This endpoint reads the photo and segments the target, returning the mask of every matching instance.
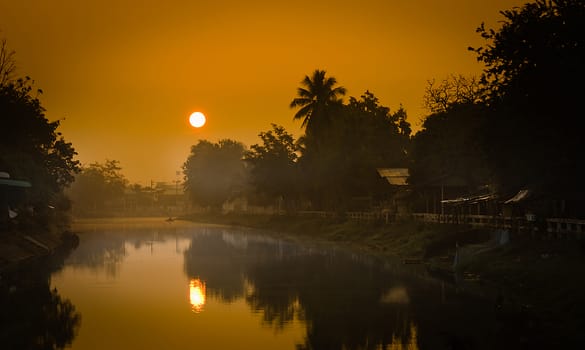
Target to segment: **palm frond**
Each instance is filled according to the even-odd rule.
[[[297,120],[301,119],[303,120],[301,126],[303,129],[308,124],[312,114],[313,106],[309,104],[303,107],[298,111],[297,112],[293,118],[293,120]]]
[[[294,107],[304,106],[311,103],[312,101],[312,99],[299,97],[292,100],[290,104],[290,108],[296,108]]]
[[[314,95],[311,91],[303,88],[298,88],[297,90],[297,94],[299,97],[311,99]]]
[[[309,76],[305,76],[303,80],[301,81],[301,85],[305,86],[306,87],[310,90],[313,85],[313,81]]]
[[[290,104],[290,108],[300,108],[294,116],[294,120],[303,119],[301,127],[308,129],[312,129],[317,125],[323,125],[328,123],[324,120],[312,120],[316,118],[321,119],[325,118],[324,110],[330,105],[336,103],[341,103],[342,101],[339,97],[344,96],[347,90],[343,87],[335,87],[337,80],[333,77],[326,77],[326,71],[317,69],[310,76],[306,75],[301,82],[301,86],[297,90],[297,97],[292,100]]]
[[[332,89],[332,93],[335,95],[339,95],[343,96],[347,93],[346,88],[345,88],[341,86],[339,87],[335,87],[337,88]]]

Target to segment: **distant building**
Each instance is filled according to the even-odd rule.
[[[163,182],[157,182],[154,186],[148,187],[129,187],[125,189],[122,206],[123,214],[128,215],[144,216],[147,215],[167,215],[172,216],[185,214],[187,210],[188,204],[187,196],[185,195],[182,184],[178,182],[171,183]]]

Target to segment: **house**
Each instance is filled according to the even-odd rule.
[[[376,168],[378,174],[387,181],[389,185],[393,188],[392,194],[382,206],[382,213],[388,222],[389,216],[402,215],[410,213],[410,205],[409,198],[411,191],[407,181],[409,176],[409,168]]]
[[[126,188],[122,199],[123,203],[118,205],[121,211],[126,215],[138,216],[157,215],[180,215],[185,214],[189,204],[181,183],[177,181],[172,183],[168,182],[160,182],[154,183],[149,187],[133,186]]]

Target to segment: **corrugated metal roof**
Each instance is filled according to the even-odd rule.
[[[408,177],[409,175],[409,169],[407,168],[378,168],[377,170],[381,177]]]
[[[409,176],[409,172],[408,168],[378,168],[377,170],[380,176],[385,178],[390,184],[395,185],[407,185],[407,180]]]
[[[473,204],[490,200],[497,198],[497,194],[487,194],[483,195],[474,196],[466,197],[460,197],[455,199],[451,199],[441,200],[441,203],[446,204],[461,204],[465,203],[469,204]]]
[[[0,185],[4,185],[12,187],[17,187],[28,188],[33,186],[29,183],[30,182],[19,180],[15,180],[4,178],[0,178]]]
[[[520,190],[518,193],[511,198],[505,201],[504,203],[506,204],[510,204],[519,202],[524,200],[528,198],[530,194],[530,191],[528,190]]]

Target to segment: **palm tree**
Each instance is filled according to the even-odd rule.
[[[317,69],[313,72],[312,77],[306,76],[300,83],[304,86],[298,88],[297,93],[298,97],[294,98],[290,104],[290,108],[301,107],[294,116],[294,120],[302,119],[301,127],[306,129],[307,134],[312,134],[315,130],[323,128],[326,124],[330,107],[341,102],[341,96],[345,95],[346,89],[340,86],[335,87],[337,80],[333,77],[325,77],[326,71]]]

